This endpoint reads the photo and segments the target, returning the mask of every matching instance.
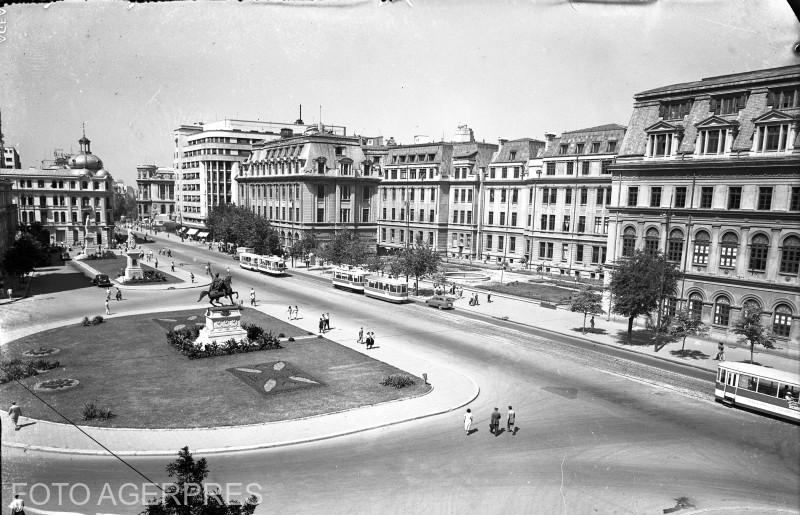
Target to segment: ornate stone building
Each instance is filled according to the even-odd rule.
[[[165,168],[160,168],[155,165],[138,165],[137,170],[137,195],[136,199],[138,220],[142,221],[147,220],[151,222],[155,221],[176,220],[175,199],[175,174],[173,170]]]

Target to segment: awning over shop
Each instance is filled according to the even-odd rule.
[[[192,228],[187,231],[187,235],[192,236],[198,233],[198,229],[194,228]]]
[[[205,231],[200,231],[197,236],[200,238],[205,238],[207,237],[209,233]]]

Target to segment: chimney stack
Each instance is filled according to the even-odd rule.
[[[545,146],[544,150],[545,152],[549,150],[550,150],[555,139],[556,135],[548,132],[544,134],[545,140]]]

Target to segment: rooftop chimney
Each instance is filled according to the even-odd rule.
[[[506,144],[508,140],[503,138],[499,138],[499,145],[502,146]]]
[[[299,118],[296,120],[295,124],[298,125],[302,125],[304,124],[302,118],[302,104],[300,104],[299,107]]]
[[[543,150],[547,151],[551,148],[556,136],[555,134],[549,132],[544,134],[545,140],[545,149]]]

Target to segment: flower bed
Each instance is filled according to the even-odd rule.
[[[203,358],[274,349],[280,349],[281,347],[278,337],[274,336],[272,332],[266,331],[260,326],[244,323],[241,327],[247,331],[247,338],[239,341],[232,339],[222,342],[214,341],[205,345],[202,349],[195,344],[200,332],[200,326],[185,327],[171,330],[166,334],[168,343],[180,351],[183,355],[193,359]]]
[[[56,368],[61,364],[57,361],[51,362],[41,359],[23,361],[19,359],[14,359],[0,362],[0,385],[14,380],[18,380],[37,375],[42,372]]]

